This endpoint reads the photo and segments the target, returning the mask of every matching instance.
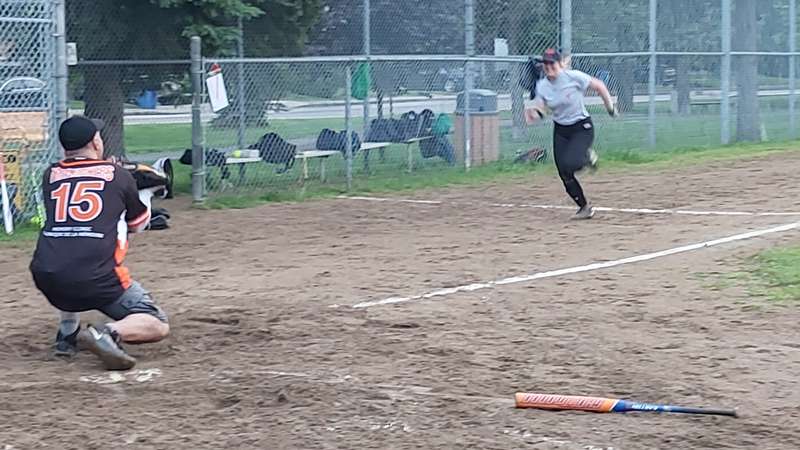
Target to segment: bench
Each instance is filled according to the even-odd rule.
[[[339,151],[329,150],[317,150],[316,149],[299,152],[294,156],[295,160],[302,160],[302,181],[309,179],[308,160],[316,158],[321,158],[320,178],[322,182],[326,182],[326,160],[331,156],[343,153]],[[245,166],[251,163],[259,163],[264,161],[259,157],[227,157],[225,163],[227,165],[237,165],[239,168],[239,179],[240,183],[244,180]]]
[[[400,142],[363,142],[358,151],[364,152],[364,167],[365,171],[369,172],[369,155],[371,150],[379,150],[381,153],[381,160],[384,160],[384,150],[394,144],[401,144],[406,145],[407,156],[408,172],[413,171],[414,156],[412,145],[425,140],[434,138],[431,136],[423,136]],[[294,158],[302,161],[302,180],[306,180],[310,178],[309,173],[309,160],[317,158],[321,159],[320,172],[320,178],[322,182],[326,182],[326,160],[330,157],[338,154],[344,156],[343,152],[336,150],[327,150],[312,149],[303,151],[297,153]],[[263,162],[260,157],[227,157],[225,165],[235,165],[239,166],[239,175],[240,183],[244,178],[246,164]]]
[[[413,170],[414,154],[412,147],[413,144],[433,138],[433,134],[428,136],[423,136],[409,139],[404,141],[396,142],[367,142],[362,144],[361,149],[365,151],[364,160],[364,165],[365,171],[369,172],[369,150],[376,149],[380,149],[380,154],[381,162],[385,162],[384,149],[394,144],[399,144],[406,145],[408,171],[410,174]]]
[[[321,158],[320,175],[321,180],[324,184],[326,180],[326,161],[328,157],[338,154],[342,154],[342,152],[334,150],[305,150],[307,151],[300,152],[295,155],[295,159],[302,159],[302,164],[303,180],[307,180],[309,178],[308,171],[308,160],[314,158]]]

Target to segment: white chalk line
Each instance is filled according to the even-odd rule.
[[[604,212],[616,212],[640,214],[690,215],[697,216],[740,216],[763,217],[800,216],[800,212],[772,212],[736,211],[713,211],[673,209],[631,208],[625,208],[594,206],[595,211]],[[341,195],[336,198],[360,201],[433,205],[474,206],[475,203],[448,202],[432,200],[424,200],[359,196],[349,196]],[[519,208],[569,210],[573,211],[577,208],[573,206],[557,205],[529,204],[499,203],[488,203],[487,206],[505,208]]]
[[[727,244],[733,242],[791,230],[800,227],[800,222],[791,223],[770,228],[743,233],[708,241],[686,245],[669,249],[610,261],[600,262],[525,275],[512,277],[491,281],[435,290],[424,294],[408,297],[392,297],[380,300],[362,302],[351,306],[356,309],[428,299],[447,296],[463,292],[469,292],[501,286],[578,273],[605,269],[628,264],[646,261],[705,248]]]

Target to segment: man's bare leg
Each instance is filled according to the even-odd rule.
[[[117,321],[106,324],[99,329],[90,326],[82,336],[89,349],[98,356],[109,370],[127,370],[133,368],[137,360],[125,352],[121,345],[123,343],[144,343],[160,341],[169,334],[169,327],[166,314],[154,303],[149,293],[139,283],[133,282],[120,299],[99,310]]]
[[[149,314],[138,313],[132,314],[118,321],[105,325],[110,329],[118,334],[122,342],[134,344],[157,342],[167,337],[169,333],[169,325]]]

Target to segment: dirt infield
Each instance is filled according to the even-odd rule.
[[[554,175],[525,184],[501,184],[433,191],[401,197],[440,203],[410,203],[341,199],[265,206],[238,211],[194,211],[177,199],[171,206],[173,228],[134,237],[128,262],[135,277],[152,291],[171,317],[173,334],[165,343],[130,348],[140,361],[137,372],[110,377],[91,354],[80,354],[74,362],[47,361],[46,354],[55,330],[55,315],[34,288],[27,270],[31,249],[0,248],[4,291],[0,305],[5,330],[0,345],[1,450],[38,448],[79,449],[202,449],[236,448],[291,449],[520,448],[545,449],[800,448],[800,345],[798,309],[750,297],[745,286],[714,287],[706,276],[740,270],[741,258],[777,244],[800,242],[800,231],[791,230],[626,265],[369,308],[352,308],[360,302],[414,296],[439,289],[635,256],[799,221],[800,216],[748,216],[661,214],[603,211],[592,222],[568,222],[571,210],[529,208],[521,204],[569,205]],[[675,208],[684,210],[774,212],[800,211],[796,174],[799,152],[658,171],[600,173],[585,178],[587,192],[596,205],[614,208]],[[513,409],[513,394],[520,391],[609,396],[696,406],[739,407],[739,419],[677,415],[561,413]]]

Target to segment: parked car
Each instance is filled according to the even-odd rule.
[[[8,111],[19,110],[40,110],[46,108],[47,104],[46,99],[46,83],[39,79],[31,77],[15,77],[6,80],[0,84],[0,110]]]

